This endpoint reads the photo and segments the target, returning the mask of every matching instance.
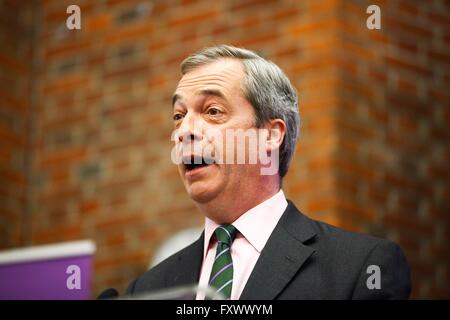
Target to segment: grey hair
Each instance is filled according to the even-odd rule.
[[[182,75],[187,73],[200,66],[225,58],[229,58],[236,59],[242,62],[245,74],[245,78],[242,84],[242,88],[244,96],[250,103],[253,107],[256,114],[255,125],[259,128],[272,119],[280,119],[284,121],[287,127],[284,139],[280,147],[279,153],[280,157],[279,166],[279,174],[282,179],[285,176],[294,153],[297,140],[299,134],[300,120],[298,108],[298,97],[296,91],[283,71],[275,64],[252,51],[227,45],[216,46],[205,48],[200,51],[189,56],[181,64],[181,71]]]

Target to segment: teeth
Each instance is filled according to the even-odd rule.
[[[206,158],[191,156],[193,157],[185,157],[183,158],[183,162],[185,166],[186,170],[188,170],[188,171],[200,166],[206,166],[211,164],[215,164],[215,160],[211,158]]]
[[[202,157],[193,157],[192,160],[193,161],[190,163],[195,164],[199,165],[197,164],[202,164],[203,162],[203,161]]]
[[[216,163],[215,159],[213,158],[209,158],[197,157],[191,156],[193,157],[183,157],[182,159],[182,163],[185,164],[212,164]]]
[[[209,165],[210,164],[215,164],[215,160],[210,158],[202,158],[202,163],[205,164]]]

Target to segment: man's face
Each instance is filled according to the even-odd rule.
[[[178,147],[182,147],[182,155],[184,162],[178,165],[179,172],[189,195],[195,201],[199,203],[209,202],[219,196],[224,197],[232,201],[237,192],[240,192],[240,181],[250,181],[250,177],[259,171],[259,166],[246,164],[215,163],[199,166],[185,165],[186,160],[203,154],[197,151],[197,146],[206,147],[213,156],[223,155],[227,147],[227,141],[221,141],[215,136],[209,133],[215,131],[226,137],[225,130],[241,129],[246,130],[254,127],[255,114],[252,105],[243,97],[241,86],[244,75],[243,65],[238,61],[230,59],[223,59],[197,68],[184,75],[179,82],[174,94],[173,121],[179,137],[175,143]],[[195,143],[196,147],[192,148]]]

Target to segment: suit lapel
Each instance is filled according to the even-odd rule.
[[[201,267],[203,259],[204,233],[203,232],[199,239],[186,248],[182,252],[178,257],[177,266],[176,265],[177,272],[174,274],[177,275],[165,283],[167,287],[173,287],[196,284],[198,283],[200,275]]]
[[[301,214],[292,203],[288,200],[288,206],[268,240],[240,297],[241,300],[252,299],[270,300],[276,298],[282,291],[314,251],[314,249],[302,244],[316,235],[316,234],[307,217]]]

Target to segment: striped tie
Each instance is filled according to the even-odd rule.
[[[233,266],[230,248],[238,230],[232,225],[221,225],[214,231],[218,242],[216,256],[213,265],[209,282],[209,286],[213,287],[227,299],[229,299],[231,295],[233,276]]]

